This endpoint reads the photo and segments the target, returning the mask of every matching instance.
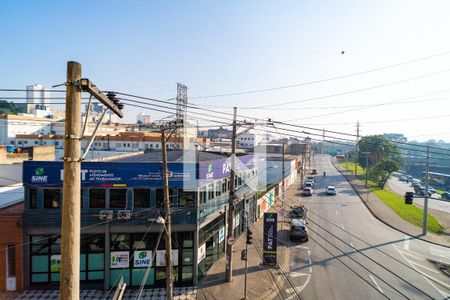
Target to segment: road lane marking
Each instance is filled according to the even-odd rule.
[[[342,222],[341,226],[344,231],[345,229],[344,224]]]
[[[351,243],[353,242],[350,242],[350,246],[351,246],[354,252],[358,252],[357,251],[353,244]]]
[[[383,291],[375,279],[372,275],[369,275],[371,279],[374,283],[378,290],[383,294],[385,293]]]
[[[305,273],[292,271],[289,273],[289,277],[290,276],[294,278],[304,276],[309,276],[309,273]]]
[[[336,209],[335,214],[336,212],[336,216],[338,216],[338,211]]]
[[[295,292],[295,289],[293,288],[288,288],[284,291],[286,291],[286,293],[290,294]]]
[[[410,247],[409,240],[409,236],[406,236],[405,234],[404,239],[404,244],[403,248],[406,250],[409,250],[409,245]]]
[[[432,283],[429,279],[429,278],[443,286],[447,288],[448,289],[450,289],[450,285],[427,274],[418,269],[412,262],[412,261],[407,258],[404,254],[408,254],[407,253],[394,246],[394,247],[401,256],[407,261],[410,266],[423,276],[426,281],[446,299],[446,298],[450,296],[450,295],[436,287],[436,285]]]
[[[409,250],[407,251],[401,248],[399,248],[395,246],[396,250],[402,254],[404,254],[408,256],[412,257],[416,259],[423,260],[425,258],[426,260],[426,257],[419,253],[414,253]]]
[[[416,262],[410,261],[410,263],[417,266],[428,270],[435,273],[440,274],[441,274],[440,272],[434,269],[432,269],[428,267]]]

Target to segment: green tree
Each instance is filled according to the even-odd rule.
[[[0,100],[0,113],[3,114],[17,114],[23,112],[25,112],[24,108],[12,102],[8,102],[4,100]]]
[[[403,160],[395,143],[386,139],[386,137],[382,135],[373,135],[364,137],[360,140],[359,145],[358,162],[361,166],[365,166],[366,162],[366,154],[367,156],[369,169],[368,171],[372,179],[379,183],[379,185],[383,188],[388,179],[392,173],[398,171],[403,162]]]

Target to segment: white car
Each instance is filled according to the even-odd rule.
[[[305,196],[312,196],[313,190],[311,187],[305,187],[303,190],[302,194]]]
[[[328,186],[326,189],[326,194],[329,195],[336,195],[337,193],[337,192],[334,186]]]

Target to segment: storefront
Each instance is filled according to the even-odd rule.
[[[148,287],[166,286],[166,275],[164,234],[160,238],[161,225],[156,223],[156,218],[164,215],[161,163],[143,160],[137,156],[136,161],[83,162],[81,166],[81,222],[80,287],[107,289],[117,285],[121,277],[129,287],[139,287],[143,283]],[[229,196],[229,159],[217,154],[207,153],[204,159],[200,154],[198,163],[169,162],[169,195],[173,209],[172,218],[172,246],[174,283],[178,286],[195,284],[225,251],[226,223],[225,213]],[[59,288],[61,256],[61,244],[60,233],[61,223],[63,162],[41,162],[31,161],[24,164],[25,203],[24,222],[24,242],[28,245],[24,251],[24,276],[26,288]],[[254,172],[251,157],[245,155],[240,164],[237,181],[237,187],[244,185],[243,178]],[[242,200],[235,208],[234,233],[238,237],[243,233],[244,209]]]

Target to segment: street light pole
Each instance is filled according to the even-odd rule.
[[[427,233],[428,213],[427,215],[428,209],[428,200],[429,196],[428,195],[428,191],[429,187],[428,186],[429,182],[428,177],[429,179],[429,146],[427,146],[426,163],[425,185],[425,186],[423,215],[423,227],[422,229],[423,235],[426,235]]]

